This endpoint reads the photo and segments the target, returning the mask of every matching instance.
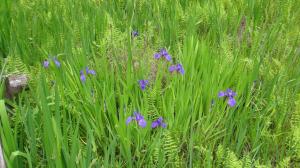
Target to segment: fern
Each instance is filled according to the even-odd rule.
[[[281,168],[289,168],[290,166],[290,162],[291,158],[289,157],[284,158],[279,164],[278,167]]]
[[[157,91],[156,88],[151,88],[153,89],[149,90],[149,94],[147,94],[147,108],[148,106],[147,110],[149,118],[151,118],[153,120],[157,118],[158,118],[159,114],[158,115],[158,111],[156,107],[156,103],[157,103],[156,99],[157,95]]]
[[[26,66],[23,62],[20,57],[16,56],[8,56],[7,61],[6,74],[7,76],[14,75],[19,75],[24,74],[29,75],[29,72]]]
[[[223,167],[221,166],[225,163],[224,162],[226,151],[222,145],[219,145],[216,152],[216,162],[218,167]]]
[[[291,147],[293,148],[296,155],[297,159],[300,159],[300,98],[299,98],[295,106],[295,110],[291,117],[291,123],[292,131],[291,129],[292,134],[291,143]]]
[[[224,167],[229,168],[238,168],[242,167],[243,164],[242,161],[239,160],[235,154],[235,153],[229,150],[228,149],[228,154],[224,163]]]
[[[164,142],[163,147],[167,161],[176,167],[180,167],[180,159],[178,155],[179,151],[178,143],[176,142],[169,131],[165,131],[164,134],[164,138],[163,136]]]
[[[159,147],[155,147],[154,149],[153,156],[152,154],[153,161],[151,161],[155,164],[157,164],[161,158],[159,157],[160,153],[160,148]]]
[[[235,154],[235,153],[228,149],[226,149],[221,145],[219,145],[216,152],[216,161],[217,167],[237,168],[241,167],[246,168],[250,168],[252,167],[252,163],[249,155],[247,155],[241,159],[238,158]]]
[[[294,128],[300,125],[300,94],[299,97],[298,95],[299,99],[295,104],[295,111],[292,115],[291,120],[292,127],[294,127]]]

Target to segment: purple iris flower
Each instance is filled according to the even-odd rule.
[[[219,92],[218,96],[219,98],[224,97],[226,97],[228,100],[228,105],[232,107],[236,105],[236,100],[233,98],[236,96],[236,92],[232,91],[234,90],[228,89],[225,91],[223,91]]]
[[[56,66],[59,67],[61,66],[61,64],[57,59],[55,56],[53,59]]]
[[[80,72],[80,79],[83,83],[84,81],[85,83],[86,79],[85,75],[82,69]]]
[[[96,75],[96,72],[95,71],[90,69],[87,67],[86,66],[85,71],[83,70],[80,71],[80,80],[83,82],[87,81],[86,80],[86,75]]]
[[[48,68],[50,63],[47,59],[43,62],[43,64],[44,68]]]
[[[167,54],[164,56],[167,61],[171,61],[172,59],[170,55],[168,54]]]
[[[166,128],[166,123],[163,122],[163,118],[161,117],[159,117],[156,121],[152,122],[151,127],[154,128],[161,126],[162,128]]]
[[[168,53],[165,48],[163,48],[160,50],[160,54],[163,56],[168,54]]]
[[[155,59],[160,59],[161,58],[161,54],[159,53],[155,53],[154,56]]]
[[[164,57],[167,61],[171,61],[172,60],[171,55],[167,52],[168,51],[164,48],[160,50],[160,52],[154,54],[154,58],[157,59],[161,59],[159,58]]]
[[[143,116],[139,113],[138,112],[134,112],[134,116],[132,116],[128,117],[126,121],[126,125],[128,125],[132,120],[136,120],[136,121],[140,127],[144,128],[145,126],[146,128],[147,123]]]
[[[87,67],[86,68],[86,72],[87,74],[96,75],[96,72],[95,71],[90,69]]]
[[[182,64],[179,64],[175,65],[171,65],[169,68],[169,70],[172,74],[172,72],[176,71],[182,74],[182,76],[185,72],[183,67]]]
[[[147,80],[140,80],[138,81],[140,86],[141,90],[145,90],[147,85],[149,84],[149,81]]]
[[[132,36],[134,37],[136,37],[140,34],[136,31],[132,31]]]

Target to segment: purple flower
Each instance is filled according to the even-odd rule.
[[[166,128],[166,123],[163,122],[163,118],[161,117],[159,117],[156,121],[152,122],[151,127],[154,128],[161,126],[162,128]]]
[[[164,48],[160,50],[160,52],[154,54],[154,58],[157,59],[161,59],[159,58],[164,57],[167,61],[171,61],[172,60],[171,55],[167,52],[165,48]]]
[[[236,102],[237,101],[233,98],[229,98],[228,101],[228,105],[232,107],[235,106]]]
[[[167,61],[171,61],[172,59],[170,55],[168,54],[167,54],[164,56]]]
[[[147,123],[143,116],[139,113],[138,112],[134,112],[134,116],[132,116],[128,117],[126,121],[126,125],[128,125],[132,120],[136,120],[136,121],[140,127],[144,128],[145,126],[146,128]]]
[[[168,53],[165,48],[163,48],[160,50],[160,54],[163,56],[168,54]]]
[[[147,80],[140,80],[138,81],[140,86],[141,90],[145,90],[147,85],[148,85],[149,81]]]
[[[47,59],[43,62],[43,64],[44,68],[48,68],[50,63]]]
[[[132,31],[132,33],[131,33],[133,37],[136,37],[140,34],[136,31]]]
[[[96,72],[93,70],[92,70],[87,67],[86,66],[85,71],[83,70],[80,71],[80,80],[83,82],[87,81],[86,80],[86,75],[90,75],[88,74],[92,75],[96,75]]]
[[[161,58],[161,54],[159,53],[155,53],[154,56],[155,59],[160,59]]]
[[[232,107],[235,106],[236,102],[237,101],[233,98],[236,96],[236,92],[232,91],[234,90],[228,89],[225,91],[220,91],[218,95],[219,98],[224,97],[226,97],[228,100],[228,105]]]
[[[226,96],[226,92],[220,91],[218,95],[219,98]]]
[[[54,57],[53,60],[56,66],[59,67],[61,66],[61,63],[56,59],[58,58]]]
[[[176,65],[171,65],[169,68],[169,70],[172,74],[174,71],[178,71],[177,72],[182,74],[182,76],[185,72],[183,68],[182,64],[178,64]]]
[[[95,71],[90,69],[87,67],[86,68],[86,72],[87,74],[96,75],[96,72]]]
[[[86,79],[85,75],[82,69],[80,72],[80,79],[83,83],[84,81],[85,83]]]

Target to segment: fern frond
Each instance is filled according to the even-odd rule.
[[[178,153],[179,153],[179,149],[178,144],[172,136],[170,132],[169,131],[165,131],[164,134],[164,141],[163,148],[165,152],[165,155],[169,163],[170,163],[176,167],[180,167],[180,159]]]
[[[278,165],[279,168],[289,168],[290,167],[290,163],[291,159],[290,157],[287,157],[283,159]]]
[[[29,72],[26,65],[23,62],[20,57],[16,56],[9,56],[8,55],[7,60],[6,74],[7,76],[14,75],[19,75],[24,74],[29,75]]]
[[[235,153],[229,150],[228,149],[228,154],[226,158],[224,163],[224,167],[231,168],[241,168],[243,164],[242,161],[239,160],[235,154]]]
[[[157,91],[156,88],[153,88],[149,90],[149,94],[147,94],[147,111],[149,118],[152,118],[150,119],[154,120],[159,117],[158,111],[156,107],[157,102],[156,99],[157,95]]]

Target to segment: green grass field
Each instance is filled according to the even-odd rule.
[[[26,74],[29,78],[28,89],[22,91],[12,99],[6,99],[4,91],[0,93],[0,134],[4,157],[7,168],[32,167],[65,167],[69,168],[108,167],[184,167],[257,168],[264,167],[295,168],[300,167],[300,0],[294,0],[144,0],[0,0],[0,88],[5,91],[5,78],[14,75]],[[171,68],[180,63],[184,69],[176,67],[170,72]],[[139,86],[139,80],[147,80],[143,86]],[[161,52],[164,47],[168,54]],[[225,92],[229,87],[233,92]],[[159,122],[158,117],[162,117],[163,122]],[[153,124],[157,124],[157,128],[152,128]],[[172,56],[169,62],[167,56]]]

